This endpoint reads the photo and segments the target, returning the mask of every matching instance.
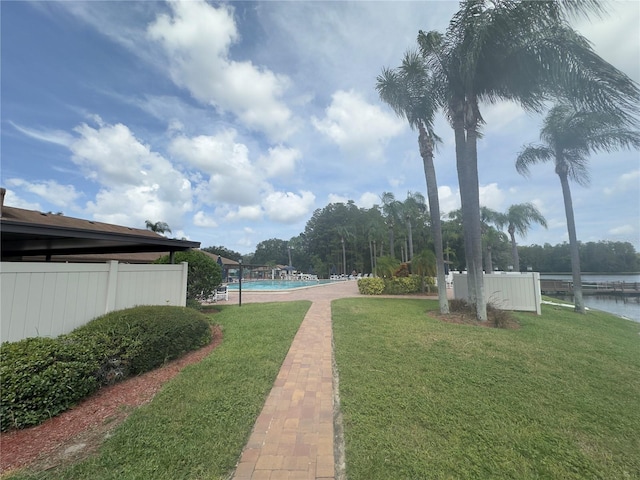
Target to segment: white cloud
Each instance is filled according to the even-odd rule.
[[[234,9],[226,4],[217,8],[205,2],[175,1],[170,4],[172,15],[160,14],[147,30],[149,38],[160,43],[168,56],[171,76],[176,84],[187,89],[198,100],[234,114],[247,126],[267,133],[274,138],[283,139],[292,133],[291,112],[280,99],[290,84],[286,76],[276,74],[267,69],[258,67],[249,61],[240,62],[229,59],[230,47],[240,39],[233,16]]]
[[[268,155],[261,155],[258,160],[257,164],[265,173],[268,178],[278,177],[290,177],[295,171],[297,163],[302,158],[302,154],[297,148],[290,148],[279,145],[268,150]]]
[[[620,193],[626,191],[630,189],[640,190],[640,169],[625,173],[618,177],[613,186],[604,188],[603,191],[606,195],[611,195],[616,193]]]
[[[349,200],[350,199],[346,196],[332,193],[330,193],[327,198],[327,200],[329,204],[336,203],[342,203],[346,204]]]
[[[153,222],[160,221],[168,223],[172,230],[181,228],[184,214],[192,209],[190,191],[182,191],[183,197],[175,199],[163,197],[161,188],[157,185],[139,185],[131,186],[123,185],[123,186],[106,189],[102,189],[96,196],[95,200],[87,203],[87,212],[91,214],[94,219],[104,222],[123,225],[138,228],[144,227],[146,219]]]
[[[60,208],[69,208],[73,209],[77,208],[75,202],[81,197],[81,193],[76,191],[74,185],[62,185],[53,180],[31,182],[18,178],[11,178],[7,180],[7,185],[20,188],[22,190],[37,195],[53,205]]]
[[[21,133],[37,140],[55,144],[67,147],[73,142],[73,136],[66,132],[58,130],[45,129],[43,130],[29,128],[17,124],[13,122],[8,122]]]
[[[249,205],[247,206],[241,206],[236,209],[229,211],[225,216],[225,220],[230,221],[236,221],[240,220],[251,221],[258,221],[262,219],[264,214],[263,209],[258,205]]]
[[[359,207],[370,209],[375,205],[380,203],[380,199],[379,195],[371,192],[364,192],[356,202]]]
[[[479,188],[480,205],[490,208],[494,210],[501,211],[503,207],[503,203],[505,198],[505,193],[500,189],[496,183],[491,183],[482,187],[482,184]]]
[[[214,228],[218,226],[218,224],[214,217],[208,216],[202,211],[197,211],[193,218],[193,224],[196,226],[201,227]]]
[[[300,195],[290,192],[274,192],[268,195],[262,203],[264,209],[268,217],[272,220],[281,223],[293,223],[302,219],[312,211],[315,200],[315,195],[308,191],[299,191]]]
[[[237,169],[250,169],[249,154],[248,148],[244,144],[236,142],[237,132],[232,129],[226,129],[216,135],[210,136],[202,135],[190,138],[185,136],[179,136],[173,139],[169,146],[169,151],[175,156],[189,165],[209,174],[225,174],[230,168]]]
[[[42,208],[40,204],[36,202],[30,202],[25,200],[20,197],[12,190],[7,188],[5,196],[4,204],[8,206],[18,208],[25,209],[29,210],[42,211]]]
[[[608,232],[608,234],[619,236],[625,235],[629,235],[634,233],[636,229],[632,225],[628,224],[624,225],[623,225],[610,229]]]
[[[81,136],[73,141],[69,147],[73,154],[72,160],[81,167],[84,173],[91,179],[103,185],[113,187],[120,187],[124,185],[136,185],[143,183],[150,185],[156,182],[168,187],[180,182],[182,175],[174,169],[170,162],[156,152],[151,151],[150,147],[141,143],[125,125],[119,123],[114,125],[103,125],[96,129],[86,124],[82,124],[73,130]]]
[[[449,213],[460,208],[461,204],[460,203],[459,189],[454,190],[450,187],[445,185],[438,187],[438,196],[440,208],[441,216]],[[428,203],[428,197],[427,200]]]
[[[383,151],[390,138],[400,134],[405,127],[405,123],[391,114],[384,111],[380,106],[367,103],[360,94],[352,90],[348,91],[340,91],[332,94],[332,104],[326,108],[324,118],[320,119],[313,117],[311,122],[317,130],[326,136],[343,150],[351,155],[370,160],[383,161]]]

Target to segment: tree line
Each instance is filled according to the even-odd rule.
[[[301,271],[317,274],[326,277],[332,274],[349,274],[354,270],[361,273],[374,272],[378,258],[389,257],[406,263],[425,250],[434,251],[434,242],[431,234],[429,210],[422,195],[410,191],[404,201],[397,200],[391,193],[383,193],[380,204],[368,209],[359,207],[352,201],[345,203],[333,203],[315,211],[300,234],[288,240],[273,238],[258,243],[254,253],[241,257],[246,265],[290,265]],[[508,271],[571,272],[569,244],[516,246],[520,267],[514,266],[513,248],[516,234],[521,238],[525,238],[532,215],[535,223],[546,224],[539,212],[515,205],[502,214],[485,207],[481,209],[484,257],[491,260],[490,264],[485,263],[484,271]],[[586,272],[627,272],[640,271],[640,256],[630,242],[599,241],[579,244],[580,256]],[[458,210],[450,213],[441,220],[445,263],[453,270],[467,270],[463,236],[462,213]],[[209,247],[204,250],[238,260],[241,255],[221,247]],[[530,214],[523,217],[515,215],[513,211]]]

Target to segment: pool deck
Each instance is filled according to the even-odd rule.
[[[334,396],[338,393],[334,383],[331,313],[331,301],[335,299],[360,296],[356,281],[343,281],[318,286],[287,291],[242,291],[242,303],[308,300],[312,303],[295,337],[262,410],[255,423],[249,439],[243,451],[234,475],[233,480],[334,480],[344,478],[342,437],[334,432]],[[228,303],[238,303],[238,292],[233,292]]]

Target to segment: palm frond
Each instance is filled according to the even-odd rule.
[[[532,165],[553,160],[554,156],[554,152],[549,147],[542,145],[538,145],[528,144],[523,150],[518,153],[516,160],[516,171],[522,175],[526,176],[530,176],[529,167]]]

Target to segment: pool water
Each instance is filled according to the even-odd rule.
[[[332,280],[311,280],[307,281],[299,280],[243,280],[242,285],[242,291],[262,291],[285,290],[315,286],[323,284],[332,283]],[[228,289],[232,291],[237,291],[239,288],[239,284],[235,282],[228,284]]]

